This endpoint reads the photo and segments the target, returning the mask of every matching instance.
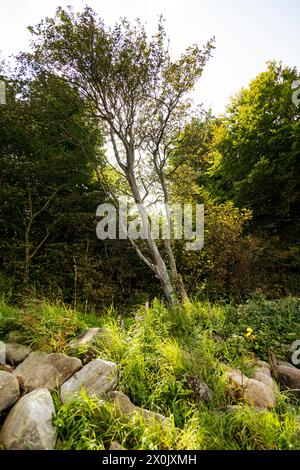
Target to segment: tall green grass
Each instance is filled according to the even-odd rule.
[[[285,354],[283,342],[293,338],[299,333],[299,299],[286,299],[274,302],[258,297],[241,306],[212,305],[208,303],[194,303],[176,307],[171,311],[161,302],[156,299],[150,307],[143,306],[121,317],[113,309],[100,313],[84,314],[69,309],[61,303],[50,303],[44,300],[32,300],[24,302],[23,308],[14,308],[1,301],[0,306],[0,335],[4,339],[11,330],[19,330],[24,335],[25,341],[34,348],[49,351],[67,351],[68,341],[89,326],[100,326],[105,332],[93,347],[95,356],[116,362],[119,372],[118,389],[129,396],[134,404],[163,414],[169,419],[169,424],[147,423],[138,414],[125,421],[118,417],[112,403],[84,396],[79,400],[62,405],[56,396],[57,416],[55,421],[59,434],[58,449],[107,449],[111,441],[116,440],[129,449],[299,449],[300,445],[297,439],[296,418],[300,412],[298,403],[294,402],[286,395],[282,395],[276,408],[271,411],[260,412],[244,406],[235,411],[223,411],[231,402],[227,394],[223,373],[226,366],[238,367],[251,376],[254,356],[264,358],[271,347],[275,354],[281,356]],[[208,385],[213,393],[212,402],[208,404],[195,400],[188,377],[197,377]],[[246,327],[253,327],[255,339],[245,336]],[[84,351],[78,351],[80,358]]]

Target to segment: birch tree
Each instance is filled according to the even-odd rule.
[[[213,40],[209,40],[201,49],[197,44],[190,47],[176,60],[172,58],[162,19],[158,23],[157,31],[150,38],[140,20],[131,25],[126,19],[108,28],[90,7],[86,7],[82,13],[76,14],[71,10],[58,9],[54,18],[47,18],[37,26],[30,29],[34,36],[33,45],[34,49],[30,59],[34,66],[64,78],[71,86],[77,89],[85,100],[89,114],[101,120],[111,152],[107,156],[107,165],[112,166],[125,181],[130,196],[138,207],[141,224],[148,235],[142,244],[129,237],[129,241],[139,256],[159,280],[166,300],[172,306],[178,297],[182,299],[187,296],[177,268],[171,241],[164,239],[164,257],[160,251],[157,242],[151,237],[149,223],[150,214],[147,199],[153,200],[157,195],[164,204],[169,204],[168,185],[169,159],[177,144],[179,134],[189,118],[191,106],[190,94],[201,75],[213,49]],[[118,193],[105,175],[102,168],[97,168],[99,179],[106,188],[108,197],[116,204]],[[170,230],[172,223],[171,216],[166,214]]]

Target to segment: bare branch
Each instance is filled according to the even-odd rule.
[[[30,254],[29,259],[32,260],[32,259],[37,253],[46,241],[50,234],[49,230],[50,229],[46,228],[46,233],[45,235],[33,252]]]

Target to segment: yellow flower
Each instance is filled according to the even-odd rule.
[[[245,336],[251,341],[255,341],[256,337],[253,333],[253,329],[250,327],[249,326],[246,330]]]
[[[246,337],[248,337],[252,336],[253,330],[252,328],[248,327],[246,331],[247,331],[245,334]]]

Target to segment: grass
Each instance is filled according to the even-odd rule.
[[[125,449],[154,450],[163,450],[167,449],[184,450],[279,450],[299,449],[299,442],[296,431],[296,411],[290,410],[281,415],[275,411],[256,412],[246,406],[234,413],[213,412],[204,407],[193,407],[185,418],[184,426],[177,428],[171,418],[169,424],[146,423],[140,415],[134,416],[125,421],[117,417],[116,412],[111,404],[92,397],[82,396],[81,400],[73,401],[58,407],[57,416],[54,421],[58,430],[59,438],[57,448],[62,449],[76,449],[95,450],[108,449],[111,441],[118,441]]]
[[[271,349],[278,357],[286,357],[288,349],[284,344],[300,337],[299,299],[288,298],[275,302],[256,297],[244,305],[212,305],[208,303],[194,303],[175,308],[172,313],[160,301],[155,300],[150,308],[142,306],[121,319],[113,309],[100,314],[83,314],[68,309],[64,305],[45,301],[26,301],[22,308],[14,308],[1,301],[0,306],[0,336],[3,340],[10,330],[18,330],[33,348],[48,351],[67,351],[67,342],[87,327],[100,326],[105,329],[105,334],[95,345],[97,357],[116,362],[119,372],[119,390],[127,394],[134,404],[163,414],[169,418],[169,424],[147,423],[138,414],[125,422],[116,416],[116,411],[111,403],[83,395],[82,399],[62,405],[55,395],[57,411],[55,422],[59,435],[57,447],[61,449],[107,449],[111,441],[116,440],[129,449],[300,449],[300,442],[297,438],[296,419],[300,412],[298,403],[286,394],[282,394],[275,409],[271,411],[259,412],[245,406],[234,412],[220,411],[232,402],[227,394],[223,374],[225,366],[237,367],[250,376],[253,371],[253,359],[255,355],[264,360]],[[198,377],[208,385],[213,393],[213,401],[208,405],[195,400],[187,376]],[[255,338],[245,336],[247,327],[252,327]]]

